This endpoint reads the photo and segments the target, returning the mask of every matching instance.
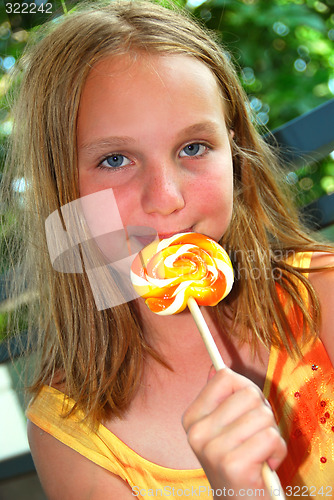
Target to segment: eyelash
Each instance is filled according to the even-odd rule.
[[[201,142],[190,142],[183,147],[180,152],[181,152],[190,146],[193,146],[197,145],[201,147],[201,146],[205,148],[204,152],[198,155],[194,155],[194,156],[189,155],[183,156],[183,158],[186,157],[195,159],[200,158],[206,155],[212,148],[207,143]]]
[[[127,159],[129,159],[129,158],[121,153],[113,152],[115,153],[105,155],[100,161],[98,165],[98,168],[102,170],[113,171],[119,171],[124,169],[128,165],[116,167],[109,166],[104,166],[103,163],[106,160],[114,156],[122,156]],[[197,159],[202,157],[206,155],[206,154],[213,148],[206,143],[202,142],[189,142],[191,143],[185,145],[180,151],[179,155],[186,148],[190,146],[196,145],[201,146],[205,148],[204,152],[199,155],[195,155],[193,156],[189,155],[181,156],[181,158],[186,158],[186,157],[194,159]],[[129,164],[131,165],[131,159]]]
[[[123,156],[123,157],[128,159],[129,158],[121,153],[112,153],[104,156],[99,163],[97,167],[102,170],[111,171],[119,171],[125,168],[128,165],[124,166],[115,167],[109,166],[110,167],[102,165],[105,160],[114,156]],[[130,163],[131,165],[131,160]]]

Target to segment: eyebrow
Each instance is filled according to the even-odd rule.
[[[90,154],[91,153],[99,152],[101,148],[106,147],[125,146],[135,142],[133,138],[125,136],[116,136],[112,137],[108,137],[95,140],[89,143],[84,143],[78,147],[81,149]]]
[[[180,132],[180,136],[187,135],[188,135],[200,133],[207,133],[212,134],[217,133],[219,126],[219,124],[215,122],[211,121],[205,121],[207,122],[202,122],[194,124],[186,128]]]
[[[112,147],[118,147],[126,146],[130,144],[134,144],[136,142],[134,138],[127,136],[113,136],[94,140],[94,141],[88,143],[84,143],[78,147],[88,154],[92,154],[100,152],[101,148]],[[178,136],[182,137],[190,135],[204,133],[213,134],[217,133],[219,126],[216,122],[206,121],[207,122],[202,122],[191,125],[180,131]]]

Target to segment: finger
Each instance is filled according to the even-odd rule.
[[[252,463],[261,465],[261,472],[262,470],[262,466],[266,461],[272,469],[275,470],[285,458],[287,453],[287,447],[285,442],[278,431],[278,429],[273,427],[269,427],[260,431],[243,443],[231,453],[235,453],[245,457],[247,452],[248,459]]]
[[[217,372],[214,376],[202,390],[196,399],[185,412],[182,419],[183,426],[186,432],[188,432],[191,425],[205,417],[211,413],[226,400],[230,396],[245,388],[250,388],[250,392],[255,393],[264,401],[264,397],[259,388],[248,379],[226,368]],[[230,408],[234,408],[232,404]]]
[[[258,407],[246,413],[234,421],[222,428],[220,432],[221,437],[224,438],[225,445],[225,449],[231,450],[237,447],[249,439],[254,435],[263,430],[271,427],[277,432],[279,432],[272,412],[266,407]],[[219,436],[218,432],[215,437]]]
[[[274,420],[274,418],[270,406],[267,405],[263,394],[256,385],[251,384],[234,393],[223,401],[210,415],[203,418],[212,418],[211,424],[213,432],[217,425],[220,428],[234,422],[242,416],[250,412],[255,409],[263,410],[265,414],[269,416]]]
[[[226,422],[222,413],[222,408],[220,407],[209,416],[197,422],[190,427],[187,435],[188,441],[195,454],[199,456],[203,448],[212,440],[219,436],[224,438],[224,448],[228,451],[233,449],[245,441],[258,432],[268,427],[272,427],[277,430],[277,426],[272,412],[268,406],[263,404],[250,409],[237,418],[231,419],[231,421]]]
[[[238,485],[240,485],[240,478],[244,478],[244,482],[249,488],[251,484],[261,488],[265,487],[262,476],[262,467],[266,461],[274,471],[285,458],[287,451],[287,446],[277,430],[272,427],[268,427],[258,432],[245,441],[231,449],[226,449],[226,445],[225,436],[220,436],[213,440],[204,448],[200,459],[203,467],[208,476],[217,473],[224,478],[230,485],[238,477]]]

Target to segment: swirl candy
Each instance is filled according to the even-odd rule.
[[[201,234],[190,232],[177,234],[159,242],[155,241],[143,249],[134,260],[131,270],[131,281],[137,293],[146,299],[146,303],[152,312],[162,315],[169,315],[178,313],[184,310],[187,306],[189,298],[193,297],[198,305],[214,306],[228,294],[232,288],[234,276],[231,262],[225,250],[213,240]]]

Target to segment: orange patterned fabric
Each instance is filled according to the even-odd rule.
[[[302,348],[303,358],[295,360],[288,356],[287,351],[274,348],[271,349],[267,374],[264,390],[264,394],[271,404],[282,435],[288,446],[288,455],[278,472],[282,484],[288,492],[297,493],[297,486],[302,488],[299,493],[303,491],[308,495],[313,496],[321,495],[322,487],[325,497],[329,491],[334,497],[334,489],[330,490],[334,484],[334,369],[320,338],[305,344]],[[282,292],[278,290],[283,305],[294,328],[296,339],[300,340],[302,333],[302,324],[297,308]],[[293,264],[305,268],[309,267],[312,253],[296,255]],[[306,291],[301,288],[300,292],[303,299],[307,303]]]
[[[285,351],[271,347],[267,374],[264,389],[264,394],[271,404],[282,434],[288,445],[288,455],[278,472],[280,479],[288,497],[311,497],[334,496],[334,371],[322,342],[318,339],[314,342],[308,342],[302,349],[303,359],[292,360]],[[27,417],[39,427],[92,461],[123,479],[133,488],[137,498],[143,498],[149,496],[171,496],[185,496],[212,499],[209,483],[202,469],[190,470],[178,470],[162,467],[143,458],[131,449],[104,426],[100,425],[96,432],[92,432],[84,422],[83,414],[79,411],[67,418],[62,417],[63,412],[69,409],[74,402],[52,387],[44,386],[36,399],[27,409]],[[301,336],[302,324],[296,308],[279,289],[281,300],[291,321],[294,325],[297,340]],[[311,254],[297,254],[292,264],[306,268],[310,265]],[[301,289],[302,298],[307,301],[306,293]],[[138,493],[141,488],[142,494]]]

